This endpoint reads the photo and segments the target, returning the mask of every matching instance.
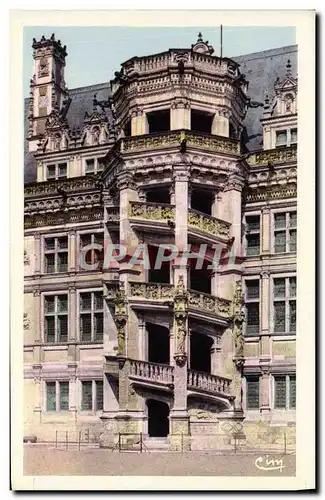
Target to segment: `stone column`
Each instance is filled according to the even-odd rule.
[[[220,336],[218,336],[213,338],[213,342],[212,346],[210,350],[211,362],[211,373],[215,375],[220,375],[221,373],[221,366],[222,362],[221,353],[221,340]]]
[[[34,263],[35,261],[34,271],[34,275],[38,275],[41,274],[41,244],[40,233],[36,233],[34,234],[35,250],[35,258]]]
[[[267,270],[261,272],[261,278],[260,282],[261,290],[261,330],[259,345],[259,356],[260,366],[262,373],[260,388],[261,402],[261,413],[269,413],[271,408],[270,401],[270,373],[271,351],[271,339],[269,319],[270,303],[270,276]]]
[[[69,229],[68,247],[69,251],[68,253],[69,257],[69,263],[68,268],[69,272],[75,272],[79,266],[77,251],[76,238],[76,231],[75,229],[71,229],[70,231]]]
[[[143,110],[142,108],[136,108],[136,109],[132,111],[131,118],[131,135],[134,136],[147,134],[149,132],[148,127],[148,123],[146,115]]]
[[[214,116],[212,124],[212,134],[227,137],[229,137],[229,119],[226,115],[225,113],[220,110],[217,110]]]
[[[270,214],[270,206],[266,206],[262,208],[261,225],[261,242],[262,254],[269,254],[271,251],[270,243],[271,241],[271,235]]]
[[[43,338],[42,340],[41,327],[42,323],[41,302],[41,296],[39,288],[35,288],[33,292],[34,300],[34,320],[33,324],[34,334],[34,339],[35,343],[40,343],[45,340]],[[39,357],[36,361],[36,358],[34,361],[38,363],[40,362],[40,361]]]
[[[217,193],[214,194],[214,197],[211,208],[211,214],[213,217],[222,219],[222,213],[223,209],[222,200],[222,193],[217,192]]]
[[[182,252],[186,251],[188,244],[188,198],[189,188],[188,183],[190,175],[188,164],[180,164],[178,165],[174,165],[174,188],[175,196],[174,194],[175,210],[175,244],[178,250],[179,254],[174,263],[174,284],[177,284],[180,277],[182,276],[185,289],[188,288],[187,258],[182,257]]]
[[[69,286],[69,306],[68,310],[69,320],[69,335],[68,339],[71,341],[75,341],[76,339],[76,335],[77,313],[77,297],[76,288],[74,285],[70,285],[72,286]]]
[[[146,323],[144,319],[143,315],[139,315],[138,318],[138,339],[139,343],[138,348],[139,355],[138,359],[141,360],[148,360],[147,354],[147,344]]]
[[[170,112],[170,130],[190,129],[190,107],[189,103],[186,99],[182,98],[175,98],[171,105]]]

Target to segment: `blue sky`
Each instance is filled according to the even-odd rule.
[[[68,55],[65,73],[65,79],[69,89],[109,81],[120,67],[121,63],[135,55],[140,56],[162,52],[171,48],[185,48],[196,42],[198,31],[202,32],[204,40],[208,40],[214,47],[216,56],[220,53],[220,27],[175,27],[171,28],[153,27],[72,27],[30,26],[24,28],[23,53],[24,62],[23,75],[24,80],[23,84],[25,97],[29,96],[29,82],[33,72],[32,43],[33,38],[39,39],[44,34],[47,38],[54,32],[57,39],[61,39],[62,44],[67,46]],[[296,41],[295,27],[223,27],[223,55],[229,57],[256,52],[289,45],[294,45]]]

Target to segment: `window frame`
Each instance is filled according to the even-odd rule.
[[[103,156],[88,156],[83,158],[83,175],[87,176],[96,175],[97,175],[104,171],[105,167],[103,165],[103,168],[99,168],[99,165],[101,165],[100,160],[104,159],[105,155],[103,153]],[[94,162],[94,170],[90,171],[87,171],[87,161],[91,160],[95,161]]]
[[[95,270],[91,270],[83,269],[81,265],[80,264],[80,254],[82,249],[81,245],[82,237],[88,235],[92,236],[91,237],[91,243],[89,244],[93,244],[94,242],[95,235],[101,234],[102,235],[102,239],[103,253],[104,251],[104,233],[103,229],[99,229],[95,230],[86,230],[78,231],[77,236],[77,267],[79,271],[88,272],[95,272],[103,269],[105,255],[103,254],[103,259],[102,261],[98,261],[98,268]],[[93,259],[94,254],[92,250],[92,263],[88,265],[95,265],[94,258]]]
[[[276,128],[275,131],[275,137],[274,148],[279,149],[292,146],[297,145],[298,139],[298,128],[297,125],[281,128]],[[286,142],[282,144],[278,144],[277,141],[277,137],[278,133],[285,133],[286,135]],[[296,141],[292,141],[291,139],[292,131],[295,131],[296,133],[297,140]]]
[[[46,292],[42,294],[42,332],[43,340],[44,344],[51,344],[49,345],[58,344],[66,344],[69,340],[69,295],[68,291],[63,291],[59,292],[55,291],[56,292]],[[58,336],[57,319],[59,315],[57,303],[58,303],[58,296],[67,296],[67,311],[60,314],[68,317],[67,318],[67,336],[66,340],[61,340]],[[46,322],[46,317],[54,317],[54,342],[48,341],[47,336],[45,324]],[[46,297],[54,297],[55,309],[54,313],[46,313]]]
[[[80,387],[79,393],[80,397],[79,398],[79,406],[80,412],[85,413],[93,413],[102,412],[104,409],[104,379],[97,378],[93,379],[85,378],[81,378],[79,381],[79,389]],[[83,408],[83,385],[86,383],[91,383],[91,408]],[[98,407],[98,384],[101,383],[102,387],[102,408]]]
[[[69,234],[65,233],[59,233],[55,234],[47,234],[43,235],[42,240],[42,273],[46,275],[55,274],[64,274],[68,273],[69,269],[69,251],[70,247]],[[65,271],[58,270],[58,254],[67,253],[67,267]],[[54,256],[54,272],[46,272],[46,256],[51,254],[55,255]],[[61,238],[67,238],[67,247],[62,250],[58,250],[58,240]],[[46,240],[53,239],[55,240],[55,250],[46,250]]]
[[[247,277],[244,277],[244,291],[245,313],[244,337],[247,338],[259,337],[260,333],[261,323],[261,313],[260,309],[261,299],[261,281],[260,276],[251,276]],[[249,333],[247,332],[248,320],[248,313],[246,305],[252,303],[258,303],[258,312],[259,318],[258,331]],[[258,281],[259,285],[259,297],[257,298],[248,298],[247,295],[247,285],[246,283],[250,281]]]
[[[297,221],[295,226],[290,227],[290,215],[296,213],[296,221],[297,219],[297,208],[295,207],[291,209],[278,209],[272,210],[271,219],[272,243],[271,247],[271,251],[273,255],[296,254],[297,252]],[[276,246],[275,245],[275,236],[276,232],[281,232],[285,232],[285,243],[286,247],[285,251],[277,252],[275,250]],[[285,214],[285,228],[275,228],[275,220],[276,216],[281,214]],[[290,231],[296,231],[296,250],[290,250]]]
[[[260,395],[261,387],[261,375],[258,373],[247,373],[249,374],[245,374],[245,407],[246,411],[259,411],[261,403],[261,393]],[[257,406],[252,407],[248,405],[249,390],[248,392],[250,378],[251,380],[254,379],[258,382],[258,402]]]
[[[104,292],[103,288],[96,288],[86,289],[82,289],[78,290],[77,303],[77,323],[78,337],[79,341],[86,344],[93,343],[102,344],[104,340],[104,311],[105,307],[104,298],[102,298],[102,309],[97,309],[93,308],[95,300],[94,297],[96,293],[101,293],[102,297],[104,296]],[[91,315],[91,340],[83,340],[82,336],[82,332],[81,325],[82,327],[81,315]],[[94,329],[95,321],[94,319],[96,314],[101,314],[102,318],[103,330],[101,339],[96,339],[95,336],[95,327]],[[82,312],[81,305],[81,298],[82,294],[91,294],[91,309]]]
[[[58,180],[63,179],[67,179],[68,177],[68,161],[62,161],[56,161],[50,162],[45,165],[45,175],[46,181]],[[66,167],[66,174],[64,175],[59,175],[59,167],[63,165],[67,166]],[[55,175],[50,177],[48,175],[48,167],[55,167]]]
[[[61,380],[57,380],[49,379],[44,381],[45,386],[44,391],[44,411],[47,413],[69,412],[70,408],[70,381],[67,379]],[[48,384],[55,384],[55,409],[48,409]],[[67,408],[61,408],[61,384],[68,384],[68,403]]]
[[[261,242],[262,244],[261,238],[262,234],[261,227],[261,213],[262,212],[259,211],[255,212],[251,212],[245,213],[244,217],[245,231],[244,237],[245,251],[245,256],[248,257],[258,257],[261,253]],[[259,249],[258,253],[250,255],[248,253],[248,244],[247,236],[251,236],[249,235],[258,235],[259,237]],[[247,222],[247,218],[249,217],[259,217],[259,229],[257,230],[247,230],[248,225]]]
[[[295,405],[291,407],[291,380],[294,379],[296,384],[296,373],[277,373],[272,375],[273,383],[273,396],[272,400],[273,406],[273,410],[278,411],[296,411],[296,388],[295,391]],[[276,379],[280,378],[285,378],[285,407],[276,406]]]
[[[295,301],[297,304],[297,278],[296,274],[291,273],[289,274],[276,274],[272,275],[271,280],[271,305],[270,324],[272,335],[283,336],[296,336],[297,327],[295,330],[290,329],[291,322],[290,317],[290,302]],[[275,310],[274,303],[277,302],[285,302],[285,331],[275,331]],[[284,297],[275,297],[275,285],[274,281],[278,279],[285,279],[285,293]],[[296,292],[295,296],[290,296],[290,280],[294,278],[296,281]]]

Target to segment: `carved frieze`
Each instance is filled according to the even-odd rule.
[[[28,330],[30,329],[30,325],[31,323],[27,313],[24,313],[23,320],[23,326],[24,330]]]
[[[250,154],[246,160],[248,164],[252,166],[259,165],[267,165],[270,163],[275,165],[283,163],[292,162],[297,162],[297,146],[290,146],[292,147],[284,148],[274,149],[266,151],[262,151],[258,153],[254,153]]]

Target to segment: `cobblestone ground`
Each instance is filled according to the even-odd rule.
[[[182,453],[172,452],[165,453],[152,451],[142,453],[110,451],[103,449],[65,450],[39,446],[25,445],[24,450],[24,475],[31,475],[126,475],[150,476],[154,475],[175,476],[268,476],[295,476],[295,455],[288,455],[272,454],[268,452],[263,452],[244,454],[214,454],[210,452],[186,452]],[[282,459],[284,470],[262,470],[256,467],[256,459],[258,464],[264,466],[273,459],[278,460]]]

